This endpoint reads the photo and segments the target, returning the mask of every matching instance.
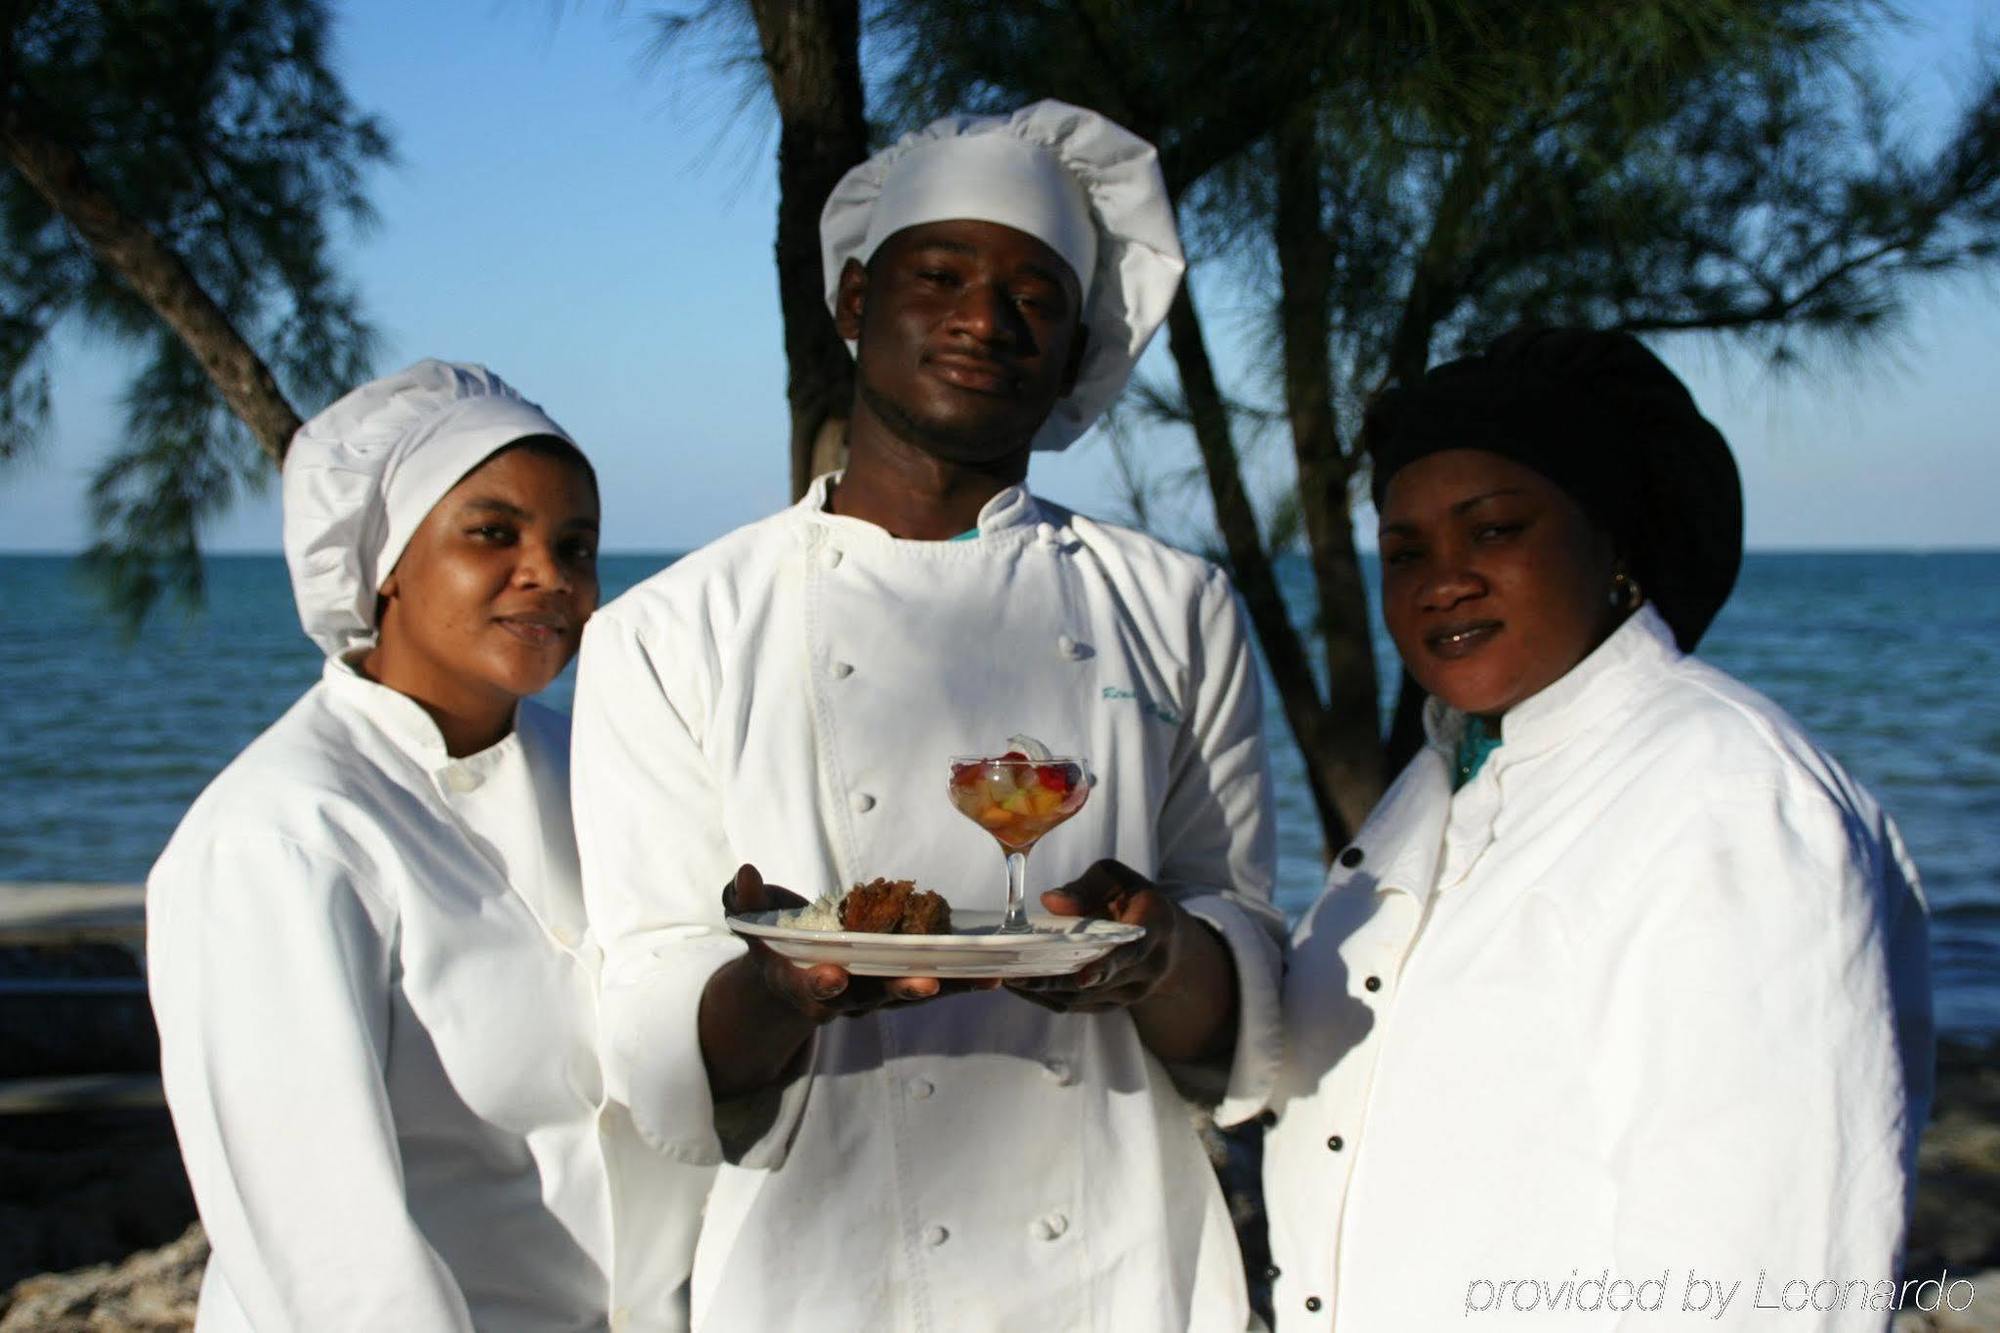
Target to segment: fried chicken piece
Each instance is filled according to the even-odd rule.
[[[843,930],[873,933],[897,933],[906,903],[915,887],[908,879],[894,881],[878,878],[867,883],[853,886],[843,898],[840,911]]]
[[[919,890],[910,894],[904,907],[898,933],[907,934],[936,935],[951,933],[951,916],[949,903],[936,892]]]
[[[912,881],[877,878],[865,884],[853,885],[843,897],[840,906],[841,929],[849,931],[889,934],[949,934],[951,930],[949,902],[935,892],[916,890]]]

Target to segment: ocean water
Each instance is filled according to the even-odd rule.
[[[1960,1035],[2000,1035],[2000,552],[1929,554],[1752,554],[1733,598],[1704,642],[1703,655],[1776,699],[1870,788],[1899,821],[1923,877],[1933,911],[1933,956],[1941,1029]],[[66,558],[0,555],[0,880],[139,881],[192,798],[212,776],[317,677],[320,659],[297,627],[283,564],[275,555],[212,558],[207,606],[195,616],[168,609],[130,643],[100,614]],[[1315,897],[1321,873],[1319,838],[1297,758],[1274,703],[1268,718],[1278,782],[1281,904],[1295,915]],[[668,556],[607,556],[600,571],[609,596],[667,563]],[[567,676],[548,692],[552,702],[567,706]],[[1302,565],[1293,565],[1294,591],[1304,596]],[[1381,661],[1394,662],[1377,628]]]

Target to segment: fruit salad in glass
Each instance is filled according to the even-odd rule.
[[[998,756],[955,756],[950,763],[949,797],[957,810],[986,830],[999,843],[1007,864],[1007,906],[1000,933],[1024,933],[1030,929],[1025,916],[1025,856],[1044,835],[1076,813],[1088,797],[1091,781],[1086,765],[1079,758],[1056,755],[1034,737],[1014,736]]]

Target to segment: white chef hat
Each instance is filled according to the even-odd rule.
[[[1071,264],[1082,288],[1088,343],[1076,387],[1057,405],[1033,442],[1035,449],[1060,450],[1082,435],[1120,392],[1174,297],[1185,263],[1155,148],[1098,113],[1047,99],[1003,117],[946,117],[914,132],[850,171],[830,194],[820,221],[828,309],[836,306],[840,273],[850,257],[865,265],[884,239],[907,227],[949,219],[1000,223],[1036,237]]]
[[[566,431],[485,367],[425,359],[400,372],[355,388],[302,426],[292,439],[282,470],[284,546],[302,626],[321,648],[333,657],[374,642],[377,595],[418,526],[447,492],[495,451],[529,436],[554,436],[575,445]]]

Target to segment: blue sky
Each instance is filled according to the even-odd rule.
[[[574,7],[524,0],[431,5],[353,0],[338,6],[338,65],[356,102],[388,120],[402,160],[373,179],[381,226],[347,243],[348,268],[385,337],[379,371],[428,355],[485,362],[541,403],[586,445],[606,482],[605,542],[609,550],[687,549],[786,503],[784,372],[772,261],[775,136],[759,107],[729,126],[736,85],[701,73],[641,68],[644,5]],[[2000,546],[2000,277],[1954,276],[1919,289],[1906,324],[1859,359],[1822,357],[1781,377],[1730,344],[1688,337],[1655,344],[1734,444],[1745,476],[1749,542],[1755,549]],[[0,550],[75,550],[87,540],[84,481],[117,432],[117,393],[128,365],[118,347],[71,332],[58,343],[56,425],[40,453],[0,475]],[[1920,106],[1942,109],[1969,81],[1974,43],[2000,29],[2000,10],[1979,0],[1909,4],[1907,26],[1884,37],[1884,59]],[[1030,481],[1040,491],[1083,509],[1115,514],[1122,507],[1110,450],[1090,437],[1063,455],[1038,458]],[[245,500],[207,533],[213,550],[276,550],[276,488]],[[1168,467],[1192,460],[1189,443],[1168,432],[1141,445]],[[1226,275],[1205,274],[1201,292],[1223,298]],[[1166,371],[1157,348],[1145,369]]]

